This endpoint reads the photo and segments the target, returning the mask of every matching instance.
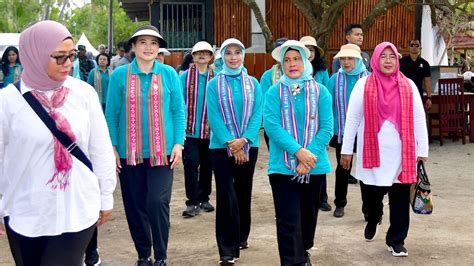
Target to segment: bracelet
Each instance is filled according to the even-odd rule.
[[[242,137],[245,143],[248,144],[248,140],[244,137]]]

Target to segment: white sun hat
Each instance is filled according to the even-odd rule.
[[[230,39],[227,39],[223,42],[221,46],[221,50],[228,46],[232,44],[234,44],[241,47],[244,51],[245,50],[245,46],[242,43],[242,42],[237,39],[233,38],[228,38]]]
[[[334,56],[334,58],[349,57],[362,59],[360,47],[358,45],[352,44],[346,44],[342,46],[339,52]]]
[[[309,50],[304,44],[299,41],[293,40],[288,40],[280,46],[276,48],[272,51],[272,56],[276,61],[280,62],[280,61],[283,56],[283,51],[285,51],[290,47],[297,48],[301,48],[304,52],[306,54],[302,55],[306,58],[309,58],[311,54]]]
[[[316,47],[319,51],[321,58],[324,54],[324,50],[320,47],[317,44],[317,42],[315,38],[311,36],[305,36],[301,38],[300,41],[301,42],[306,46],[312,46]]]
[[[208,51],[212,54],[214,54],[214,50],[210,44],[208,42],[204,41],[199,41],[201,42],[198,42],[193,46],[192,51],[191,53],[194,54],[195,52],[202,51]]]
[[[159,33],[157,28],[151,25],[145,25],[137,28],[134,33],[129,40],[128,43],[130,45],[134,42],[137,37],[142,36],[153,36],[158,38],[160,42],[160,47],[164,47],[163,48],[167,47],[167,43],[164,39]]]
[[[165,56],[168,56],[172,54],[165,48],[159,48],[159,50],[158,54],[162,54],[161,53]]]

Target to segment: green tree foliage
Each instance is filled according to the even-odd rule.
[[[25,27],[41,19],[41,6],[39,1],[23,0],[0,0],[0,32],[5,32],[18,33],[22,31]]]
[[[80,8],[73,9],[70,17],[66,24],[68,28],[75,38],[79,38],[82,32],[84,32],[93,46],[97,47],[100,44],[107,44],[108,34],[108,0],[94,0]],[[149,22],[134,22],[128,17],[123,9],[118,6],[118,1],[113,1],[113,20],[114,44],[128,39],[136,28],[140,25],[146,24]]]

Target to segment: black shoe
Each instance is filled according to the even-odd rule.
[[[392,253],[393,256],[398,257],[406,257],[408,256],[408,252],[406,248],[405,248],[403,244],[396,244],[398,245],[388,246],[388,250]]]
[[[198,214],[199,214],[200,209],[198,205],[188,205],[184,211],[183,210],[182,216],[190,218],[196,216]]]
[[[373,241],[376,236],[377,232],[378,223],[374,223],[368,222],[366,225],[364,232],[364,236],[366,241],[370,242]]]
[[[310,258],[311,254],[307,251],[305,251],[305,258],[306,260],[304,264],[306,266],[311,266],[312,264],[311,265],[311,260]]]
[[[155,260],[154,264],[152,265],[155,266],[166,266],[167,264],[165,259],[161,259],[159,260]]]
[[[322,211],[331,211],[332,209],[331,205],[327,202],[323,202],[322,204],[321,202],[319,209]]]
[[[236,261],[235,260],[234,258],[230,258],[224,257],[220,259],[219,262],[220,265],[234,265]]]
[[[344,216],[344,207],[336,207],[334,212],[333,215],[335,217],[340,218]]]
[[[250,248],[249,247],[249,245],[247,241],[246,241],[244,242],[243,242],[239,244],[239,248],[242,250]]]
[[[138,260],[137,259],[136,266],[152,266],[153,264],[151,260],[152,259],[147,258],[149,259],[142,258]]]
[[[208,201],[201,203],[200,206],[201,209],[206,212],[211,212],[215,210],[214,206]]]
[[[85,256],[85,260],[84,262],[86,266],[96,266],[101,264],[101,262],[98,249],[97,249],[90,251],[86,251]]]
[[[357,184],[358,182],[358,180],[353,176],[351,174],[348,178],[348,184]]]

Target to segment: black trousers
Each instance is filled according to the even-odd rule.
[[[71,233],[64,233],[60,235],[54,236],[28,237],[22,235],[12,230],[8,222],[8,216],[5,219],[5,226],[11,251],[16,265],[21,266],[61,266],[65,265],[82,266],[84,253],[93,233],[96,228],[96,223],[82,231]]]
[[[186,205],[197,205],[200,203],[209,201],[209,197],[212,187],[212,165],[208,139],[188,138],[185,140],[183,156],[185,183],[185,189],[187,198]]]
[[[139,258],[149,258],[151,255],[151,249],[153,245],[155,260],[167,259],[167,248],[169,235],[170,215],[170,205],[173,177],[173,170],[168,166],[151,167],[148,159],[144,159],[144,163],[134,166],[126,165],[126,160],[121,159],[122,170],[119,175],[125,212],[130,232],[136,248]]]
[[[225,259],[232,259],[240,256],[239,244],[247,242],[250,231],[251,223],[251,204],[253,177],[258,154],[258,148],[252,147],[249,152],[249,161],[241,165],[236,165],[234,157],[228,157],[227,149],[212,149],[211,152],[214,170],[216,189],[216,237],[220,258]]]
[[[410,184],[400,184],[396,183],[389,187],[384,187],[362,184],[366,193],[366,201],[368,219],[368,223],[378,223],[383,214],[383,197],[388,191],[390,216],[390,225],[386,235],[386,244],[391,246],[398,244],[403,244],[408,234],[409,226],[410,198]]]
[[[94,231],[90,241],[88,245],[87,246],[85,254],[85,258],[84,262],[87,264],[95,264],[99,259],[99,255],[97,250],[98,248],[98,228],[96,227]]]
[[[265,131],[264,132],[264,138],[268,151],[269,149],[269,138]]]
[[[272,190],[275,209],[278,245],[281,265],[292,265],[304,263],[306,260],[305,255],[305,251],[313,247],[316,228],[319,205],[321,185],[321,180],[324,175],[310,175],[310,184],[301,184],[291,180],[292,176],[277,174],[271,174],[269,177]]]
[[[338,207],[346,207],[347,203],[348,179],[350,175],[352,167],[352,160],[349,167],[347,170],[342,167],[340,163],[341,154],[342,146],[342,142],[340,143],[337,142],[337,135],[334,135],[329,144],[336,149],[336,154],[337,166],[335,172],[335,197],[334,204]]]

